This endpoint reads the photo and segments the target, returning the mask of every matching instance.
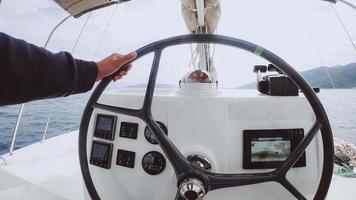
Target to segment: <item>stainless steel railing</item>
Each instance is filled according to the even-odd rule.
[[[14,130],[11,144],[9,152],[10,155],[12,155],[14,148],[15,143],[17,135],[17,133],[20,122],[22,115],[22,114],[24,107],[25,104],[22,104],[19,111],[16,123]]]
[[[11,147],[10,145],[9,155],[12,155],[14,150],[17,136],[18,129],[24,108],[25,104],[22,104],[19,110],[18,116],[14,130],[12,138]],[[42,138],[41,143],[43,143],[46,139],[47,132],[49,125],[52,113],[50,112],[48,116],[44,132]],[[0,158],[0,159],[4,160],[1,157]]]
[[[22,115],[22,114],[25,104],[22,104],[20,108],[18,116],[15,127],[13,133],[12,140],[9,152],[10,155],[12,155],[14,150],[16,140],[18,129]],[[47,47],[54,33],[65,21],[71,17],[71,15],[69,15],[62,20],[53,28],[48,37],[45,43],[44,48],[48,48]],[[51,112],[48,117],[46,127],[44,132],[43,135],[41,142],[42,143],[45,141],[46,137],[46,135],[49,123],[51,116]],[[1,0],[0,0],[0,4],[1,2]]]
[[[42,143],[46,140],[46,136],[48,127],[51,117],[51,114],[53,113],[50,112],[48,117],[45,129],[43,135],[41,142]]]

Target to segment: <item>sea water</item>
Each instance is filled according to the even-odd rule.
[[[23,113],[18,130],[18,135],[16,139],[15,148],[19,148],[41,141],[49,114],[52,113],[47,133],[47,137],[52,137],[61,134],[67,133],[73,130],[78,130],[83,110],[88,99],[89,99],[90,93],[75,95],[69,97],[38,101],[27,103],[24,108]],[[347,89],[343,90],[339,89],[337,90],[322,90],[318,95],[325,107],[332,127],[334,136],[352,143],[356,144],[356,89]],[[0,107],[0,155],[8,152],[10,147],[13,130],[15,126],[20,105]]]

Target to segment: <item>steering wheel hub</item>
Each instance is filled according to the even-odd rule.
[[[191,179],[186,179],[180,186],[179,188],[180,194],[181,197],[187,200],[201,200],[205,198],[206,192],[204,188],[203,184],[200,180],[193,178],[189,178]]]

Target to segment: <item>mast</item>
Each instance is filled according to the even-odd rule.
[[[221,10],[220,4],[220,0],[181,0],[182,4],[182,14],[188,29],[190,33],[195,34],[214,34],[218,23],[220,18]],[[193,71],[185,75],[182,80],[182,83],[217,83],[217,76],[215,70],[213,61],[213,57],[210,51],[210,43],[198,43],[192,53],[192,54]],[[196,57],[199,63],[195,63],[195,59]]]

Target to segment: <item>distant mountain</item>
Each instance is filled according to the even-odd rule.
[[[333,88],[327,73],[328,71],[331,79],[334,84],[335,88],[351,88],[356,87],[356,63],[352,63],[352,64],[345,65],[341,65],[328,68],[329,67],[321,67],[306,71],[302,73],[303,77],[314,87],[327,88]]]
[[[352,63],[347,65],[341,65],[330,67],[320,67],[305,71],[301,73],[303,77],[307,80],[312,87],[327,88],[334,88],[330,80],[331,79],[336,89],[337,88],[356,88],[356,63]],[[256,83],[252,82],[238,87],[241,89],[252,89],[256,88]],[[330,74],[330,79],[329,77]]]

